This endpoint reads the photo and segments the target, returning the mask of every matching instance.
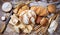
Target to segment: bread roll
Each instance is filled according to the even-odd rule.
[[[37,6],[31,6],[30,10],[31,8],[31,10],[36,11],[37,10]]]
[[[56,6],[53,4],[49,4],[48,7],[48,12],[51,13],[55,13],[56,11]]]
[[[49,14],[47,8],[43,8],[45,9],[41,9],[39,16],[47,16]]]
[[[42,8],[40,7],[39,6],[36,10],[36,14],[39,16],[40,13]]]
[[[41,22],[39,23],[43,26],[46,26],[48,22],[48,19],[46,18],[42,18]]]
[[[19,10],[22,6],[27,5],[25,3],[21,3],[20,5],[19,3],[13,11],[16,15],[17,14]]]
[[[35,11],[35,13],[39,16],[47,16],[48,15],[48,11],[47,8],[40,6],[36,7],[38,6],[33,6],[32,5],[31,10]]]
[[[20,26],[19,27],[20,29],[24,29],[25,27],[26,26],[22,23],[18,25]]]
[[[24,10],[29,10],[29,7],[26,5],[25,5],[21,8],[24,12]]]
[[[17,14],[19,15],[23,10],[21,9],[20,8]]]

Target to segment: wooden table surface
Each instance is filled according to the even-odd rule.
[[[19,34],[15,32],[12,31],[14,30],[12,30],[10,25],[8,23],[8,25],[4,33],[5,34],[0,34],[1,35],[26,35],[24,34]],[[3,3],[1,0],[0,1],[0,17],[3,16],[5,13],[6,15],[6,13],[2,11],[1,7]],[[60,35],[60,22],[56,32],[53,33],[55,34],[48,34],[51,35]],[[0,23],[3,22],[5,22],[1,20],[1,17],[0,19]],[[35,33],[35,35],[36,35],[36,34]]]

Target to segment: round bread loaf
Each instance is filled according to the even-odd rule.
[[[50,4],[49,3],[48,8],[49,13],[53,13],[56,12],[56,6],[54,4]]]

